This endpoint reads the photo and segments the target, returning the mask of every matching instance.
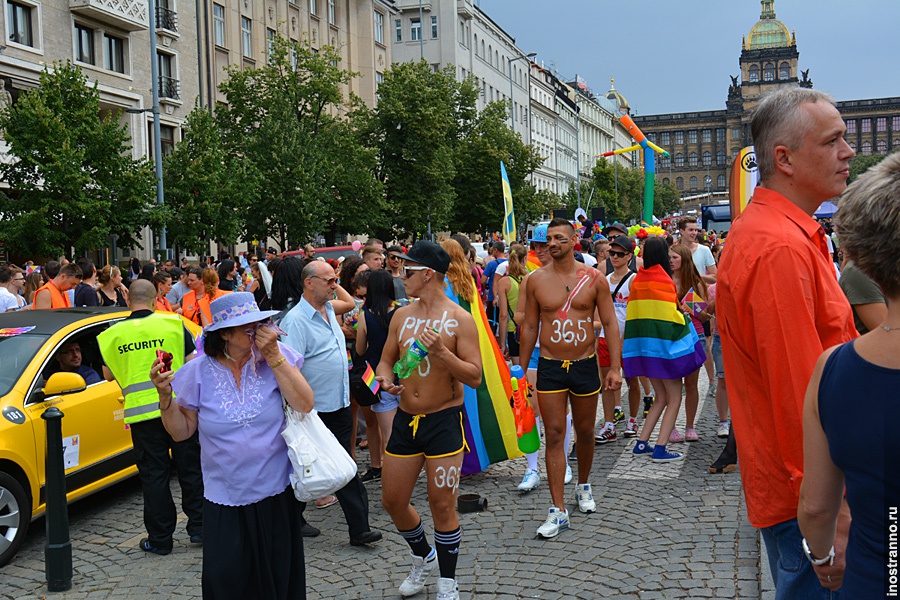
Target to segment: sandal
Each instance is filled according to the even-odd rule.
[[[338,500],[335,495],[330,495],[322,498],[316,499],[315,504],[317,509],[323,509],[328,507],[338,502]]]
[[[736,461],[731,461],[731,459],[722,457],[720,455],[720,458],[710,465],[708,469],[711,474],[724,474],[736,470],[737,466]]]

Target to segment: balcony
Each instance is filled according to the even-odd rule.
[[[173,32],[177,32],[177,21],[176,12],[170,9],[160,6],[156,6],[156,28]]]
[[[179,80],[166,76],[161,75],[159,78],[159,96],[161,99],[180,100],[179,89]]]
[[[111,24],[126,31],[136,31],[148,28],[147,2],[141,0],[69,0],[69,7],[72,12],[97,20],[103,23]]]

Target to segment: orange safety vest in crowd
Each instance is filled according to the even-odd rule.
[[[157,296],[156,309],[158,311],[170,312],[174,312],[171,305],[169,301],[164,297]]]
[[[193,290],[186,293],[182,300],[183,316],[202,326],[201,313],[207,318],[208,322],[212,322],[212,317],[210,307],[210,303],[214,300],[230,292],[217,289],[213,298],[208,293],[197,301],[196,294]]]
[[[60,291],[58,287],[51,281],[40,287],[35,293],[33,299],[32,309],[36,309],[36,301],[38,294],[45,290],[49,292],[51,296],[51,309],[68,308],[71,306],[68,294]]]

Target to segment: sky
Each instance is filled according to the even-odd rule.
[[[759,19],[761,8],[760,0],[475,0],[479,7],[516,40],[518,48],[525,53],[537,52],[535,61],[557,71],[560,78],[571,82],[578,73],[597,96],[608,91],[611,77],[615,77],[615,86],[638,115],[724,109],[731,77],[740,74],[739,62],[742,39]],[[796,33],[800,70],[807,70],[815,88],[831,94],[837,101],[900,96],[900,76],[895,63],[900,21],[900,0],[775,0],[775,17]]]

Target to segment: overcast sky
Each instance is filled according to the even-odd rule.
[[[753,0],[476,0],[482,10],[512,36],[523,53],[537,52],[536,61],[559,71],[559,77],[570,81],[577,74],[584,78],[595,95],[607,92],[611,75],[615,77],[615,87],[626,97],[636,115],[724,109],[731,75],[738,75],[742,38],[760,18],[761,2]],[[815,88],[832,94],[837,101],[900,96],[900,71],[896,66],[900,19],[900,0],[775,0],[776,17],[796,34],[800,69],[808,69]]]

